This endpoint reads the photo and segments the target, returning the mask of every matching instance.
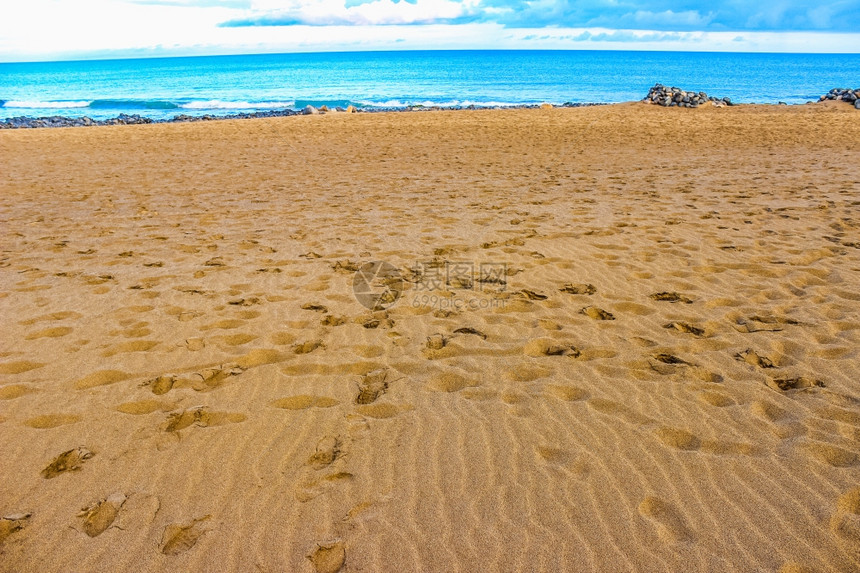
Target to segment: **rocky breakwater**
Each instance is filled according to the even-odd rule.
[[[644,102],[659,105],[666,107],[679,107],[696,108],[704,104],[709,102],[718,107],[734,105],[728,97],[720,98],[709,96],[704,92],[685,91],[676,87],[666,87],[661,84],[657,84],[649,90],[648,94],[643,100]]]
[[[157,120],[135,114],[120,114],[116,117],[102,120],[95,120],[86,116],[82,117],[73,117],[55,116],[34,118],[23,116],[0,120],[0,129],[46,128],[55,127],[79,127],[117,125],[131,125],[161,123],[178,123],[208,121],[227,119],[245,119],[279,117],[295,115],[300,112],[292,110],[274,110],[261,112],[243,113],[221,116],[208,114],[204,115],[194,115],[180,114],[169,119]]]
[[[854,105],[855,109],[860,110],[860,88],[852,90],[853,89],[839,88],[835,88],[819,98],[819,101],[831,100],[832,101],[843,101]]]
[[[32,128],[47,127],[77,127],[111,125],[132,125],[153,123],[152,119],[135,114],[134,115],[120,114],[118,117],[102,120],[95,120],[86,116],[77,118],[60,116],[54,116],[34,118],[28,117],[15,117],[0,121],[0,129]]]

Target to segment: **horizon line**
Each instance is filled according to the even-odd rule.
[[[253,56],[273,56],[331,54],[405,53],[466,52],[585,52],[640,53],[718,54],[763,55],[829,55],[860,56],[860,52],[814,52],[792,51],[755,51],[648,49],[614,49],[566,48],[512,48],[481,48],[388,49],[344,50],[340,49],[324,50],[305,50],[266,52],[245,52],[179,55],[136,56],[120,57],[75,57],[67,59],[0,60],[0,65],[9,64],[34,64],[126,61],[232,57]],[[834,32],[835,35],[843,32]]]

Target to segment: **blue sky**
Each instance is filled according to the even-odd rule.
[[[8,24],[0,28],[0,61],[244,53],[410,49],[610,49],[740,51],[858,52],[860,44],[860,0],[770,0],[765,2],[664,0],[157,0],[5,0],[0,13]]]

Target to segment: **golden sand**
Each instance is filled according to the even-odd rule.
[[[144,126],[0,132],[0,307],[3,319],[0,389],[0,571],[858,571],[860,566],[860,117],[850,106],[756,107],[686,110],[627,104],[602,108],[364,114]],[[368,261],[388,261],[408,280],[397,304],[374,313],[353,297],[354,272]],[[484,277],[481,265],[505,272]]]

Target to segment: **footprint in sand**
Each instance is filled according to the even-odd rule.
[[[273,333],[269,336],[269,340],[274,344],[280,346],[290,345],[296,342],[296,335],[289,331],[279,331]]]
[[[717,392],[705,390],[700,392],[697,396],[699,400],[707,404],[720,408],[730,406],[735,404],[735,401],[727,395]]]
[[[787,417],[788,412],[782,408],[770,402],[764,401],[755,401],[750,404],[750,409],[753,414],[771,422],[777,422]]]
[[[508,379],[517,382],[529,382],[552,375],[554,370],[550,368],[535,364],[519,363],[507,369],[505,373]]]
[[[685,430],[664,426],[656,429],[654,432],[658,439],[666,445],[673,448],[685,451],[694,451],[699,449],[702,444],[701,440],[693,434]]]
[[[27,520],[31,517],[31,513],[17,513],[0,517],[0,545],[13,534],[21,530],[25,527]]]
[[[683,359],[675,355],[667,353],[657,353],[651,356],[650,364],[652,369],[656,370],[659,374],[670,374],[675,372],[675,369],[665,367],[664,365],[671,367],[686,366],[694,366],[694,364]]]
[[[590,317],[595,320],[608,321],[615,320],[615,316],[609,312],[594,306],[589,306],[581,309],[580,313]]]
[[[479,386],[480,383],[476,380],[465,377],[455,372],[446,371],[440,374],[433,376],[428,383],[427,388],[434,391],[453,393],[459,391],[465,388]]]
[[[190,377],[182,381],[186,385],[191,386],[195,391],[204,392],[213,390],[223,385],[229,378],[237,376],[243,372],[249,367],[240,364],[238,363],[227,363],[215,367],[203,369],[201,371],[193,373]]]
[[[562,448],[547,445],[537,447],[536,452],[539,459],[563,471],[571,473],[574,477],[581,478],[587,477],[591,473],[591,468],[587,458],[584,456]]]
[[[318,441],[315,451],[307,460],[306,464],[316,470],[321,470],[329,466],[343,454],[341,449],[342,443],[337,437],[329,436],[325,436]]]
[[[292,351],[296,354],[302,355],[303,354],[308,354],[320,348],[325,348],[323,342],[319,340],[314,340],[296,344],[292,347]]]
[[[825,387],[825,384],[819,380],[807,377],[795,377],[797,378],[783,379],[770,379],[765,383],[772,389],[782,392],[787,392],[795,390],[803,390],[817,387],[821,388]]]
[[[176,523],[166,526],[163,532],[161,543],[161,553],[168,556],[173,556],[181,554],[192,548],[206,531],[201,525],[212,516],[207,515],[184,524]]]
[[[77,471],[81,469],[85,461],[93,457],[94,453],[89,450],[85,447],[80,446],[64,452],[58,456],[45,468],[41,472],[42,477],[46,479],[51,479],[58,476],[63,473],[73,471]]]
[[[685,296],[676,292],[667,292],[660,292],[649,295],[649,298],[655,301],[673,303],[680,302],[686,304],[692,304],[692,300]]]
[[[97,537],[111,526],[117,518],[120,510],[127,498],[123,493],[115,493],[105,499],[97,501],[82,509],[78,516],[81,520],[81,530],[90,537]]]
[[[516,295],[532,301],[542,301],[547,299],[547,296],[528,289],[523,289],[512,294]]]
[[[551,396],[561,400],[570,402],[583,400],[588,398],[589,394],[584,390],[575,386],[555,385],[547,385],[543,390],[544,395]]]
[[[854,487],[843,494],[838,498],[836,511],[831,518],[830,523],[831,530],[838,536],[854,543],[860,543],[860,487]]]
[[[695,364],[682,359],[675,355],[667,353],[657,353],[648,358],[648,365],[650,369],[662,375],[668,376],[677,374],[681,374],[685,375],[690,374],[705,382],[714,383],[720,383],[723,379],[721,375],[709,371]]]
[[[760,368],[773,368],[775,367],[771,359],[758,354],[754,349],[747,349],[735,355],[735,359]]]
[[[596,293],[597,289],[591,284],[581,283],[579,284],[567,284],[560,288],[560,292],[577,295],[591,295]]]
[[[552,340],[542,338],[529,341],[524,348],[524,355],[535,357],[554,356],[569,356],[575,358],[580,356],[582,352],[574,346],[567,344],[559,344]]]
[[[375,313],[369,316],[360,316],[353,320],[354,322],[361,325],[367,329],[374,329],[381,328],[386,329],[394,327],[394,322],[388,317],[387,313]]]
[[[474,328],[470,327],[462,327],[454,330],[453,333],[455,334],[468,335],[472,335],[477,336],[485,340],[487,339],[487,335],[484,333]]]
[[[441,334],[437,333],[427,337],[426,348],[431,351],[440,350],[446,346],[449,340],[448,338]]]
[[[211,368],[206,368],[181,378],[173,374],[165,374],[144,382],[141,386],[148,387],[153,394],[158,395],[165,394],[174,388],[189,387],[198,392],[205,392],[213,390],[223,385],[227,379],[237,376],[247,369],[238,363],[227,363]]]
[[[192,426],[201,427],[210,427],[242,422],[246,420],[248,416],[238,413],[214,412],[203,406],[198,406],[181,411],[169,414],[167,419],[163,426],[164,432],[177,432]]]
[[[750,403],[750,409],[751,413],[767,422],[770,430],[780,439],[786,439],[804,435],[808,433],[806,426],[798,422],[794,421],[787,411],[767,401],[761,400]]]
[[[147,381],[142,384],[143,387],[149,387],[152,393],[156,395],[162,395],[167,393],[173,388],[179,377],[169,374],[156,377]]]
[[[562,330],[562,326],[555,321],[547,318],[542,318],[538,320],[538,325],[545,330],[553,331],[554,330]]]
[[[682,516],[673,505],[654,496],[647,496],[638,506],[639,513],[657,527],[658,534],[666,543],[676,543],[692,541],[693,535]]]
[[[356,477],[351,473],[342,471],[338,471],[318,477],[314,474],[298,484],[295,490],[295,495],[297,500],[304,503],[317,497],[328,491],[336,485],[349,482]]]
[[[344,567],[346,560],[346,553],[344,544],[339,541],[333,541],[322,544],[318,544],[312,552],[307,557],[310,561],[316,573],[337,573]]]
[[[260,298],[256,297],[248,297],[246,298],[241,298],[235,299],[228,301],[229,305],[237,306],[246,307],[257,305],[262,302]]]
[[[663,328],[668,329],[674,329],[680,332],[692,334],[697,337],[705,337],[705,330],[685,322],[672,322],[667,324],[663,325]]]
[[[371,404],[387,391],[389,384],[388,375],[389,371],[386,369],[379,369],[363,375],[358,385],[359,392],[355,400],[356,404],[363,405]]]
[[[733,322],[732,326],[739,332],[750,333],[765,331],[766,332],[775,332],[783,330],[785,325],[801,325],[799,321],[785,317],[765,316],[755,315],[750,317],[739,317]]]

